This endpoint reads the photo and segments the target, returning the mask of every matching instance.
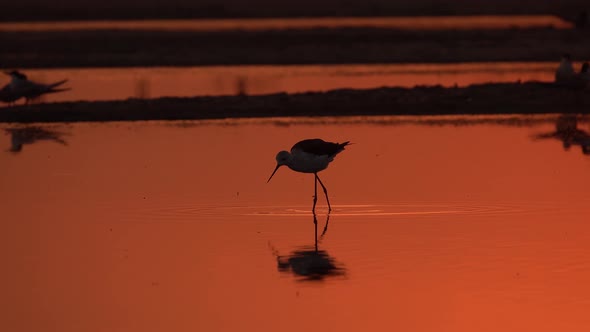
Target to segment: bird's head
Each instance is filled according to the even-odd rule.
[[[277,165],[275,169],[269,178],[267,182],[268,183],[274,175],[279,168],[284,165],[287,165],[291,157],[291,154],[287,151],[280,151],[276,156]]]
[[[12,77],[13,78],[23,79],[26,80],[27,78],[28,77],[24,74],[16,70],[12,70],[10,71],[4,71],[5,74]]]

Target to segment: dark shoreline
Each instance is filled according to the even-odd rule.
[[[118,67],[245,65],[359,64],[414,63],[514,62],[531,61],[553,61],[557,64],[561,55],[565,52],[571,53],[574,61],[590,61],[590,30],[559,29],[547,28],[497,30],[444,30],[406,31],[390,29],[364,28],[316,28],[258,31],[157,31],[99,30],[77,31],[35,31],[1,32],[2,48],[0,55],[0,68],[11,69],[43,68]]]
[[[24,106],[6,107],[0,109],[0,123],[81,122],[164,120],[188,120],[242,118],[332,116],[411,115],[507,114],[590,113],[590,90],[574,90],[556,86],[549,83],[530,82],[521,84],[490,84],[474,85],[463,88],[446,88],[438,86],[407,88],[383,88],[363,90],[342,89],[334,91],[293,94],[278,94],[254,96],[238,96],[142,99],[133,99],[117,101],[74,102],[39,104]]]

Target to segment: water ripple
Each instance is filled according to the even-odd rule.
[[[419,217],[453,215],[490,216],[514,216],[519,215],[567,213],[561,210],[558,203],[542,202],[514,203],[487,203],[465,202],[448,202],[446,203],[422,203],[366,204],[348,204],[334,205],[331,214],[346,217],[350,216],[355,217],[361,216],[372,217],[397,216],[408,216]],[[243,216],[278,217],[301,217],[311,215],[310,205],[241,205],[227,206],[211,205],[207,206],[199,205],[168,205],[164,206],[135,207],[125,212],[126,217],[133,219],[140,219],[176,221],[195,221],[207,219],[226,218],[233,218]],[[318,205],[316,213],[327,213],[327,207]]]

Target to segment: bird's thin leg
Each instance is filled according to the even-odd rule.
[[[312,211],[315,217],[315,209],[317,201],[317,174],[314,173],[315,177],[314,178],[314,193],[313,204]]]
[[[328,206],[328,212],[331,212],[331,208],[330,203],[328,196],[327,190],[326,188],[317,174],[316,173],[316,178],[319,182],[323,189],[323,191],[324,191]]]
[[[328,229],[329,221],[330,217],[330,213],[328,212],[325,225],[323,230],[320,236],[320,240],[321,242],[321,238],[322,240],[324,236]]]

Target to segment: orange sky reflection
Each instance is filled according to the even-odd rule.
[[[530,135],[555,129],[551,122],[533,127],[510,127],[494,125],[448,126],[342,124],[281,126],[232,121],[232,125],[161,123],[78,124],[58,127],[68,145],[45,140],[24,146],[20,153],[2,152],[0,196],[4,269],[2,287],[3,298],[10,304],[3,326],[7,331],[276,331],[326,330],[335,331],[578,331],[590,328],[586,307],[590,300],[590,238],[588,189],[590,158],[574,148],[565,152],[558,140],[533,140]],[[314,243],[314,225],[310,214],[313,176],[281,169],[267,185],[276,152],[308,136],[353,142],[322,175],[335,210],[319,247],[344,266],[347,274],[317,283],[303,283],[277,269],[276,254],[284,255]],[[10,147],[10,136],[0,134],[2,151]],[[321,228],[326,217],[317,217]],[[321,196],[319,210],[326,210]],[[419,214],[425,211],[449,213]]]
[[[69,82],[65,85],[73,90],[46,96],[44,101],[110,100],[137,97],[155,98],[167,96],[213,96],[238,94],[239,81],[244,82],[245,92],[252,95],[276,93],[282,92],[295,93],[314,91],[325,91],[344,88],[365,89],[387,86],[392,87],[413,87],[419,85],[463,86],[493,82],[542,81],[552,81],[557,64],[550,62],[528,63],[508,63],[413,64],[363,65],[231,66],[190,67],[186,68],[163,67],[145,68],[118,68],[29,70],[25,71],[32,80],[49,83],[68,78]],[[7,84],[8,78],[0,79],[0,84]]]

